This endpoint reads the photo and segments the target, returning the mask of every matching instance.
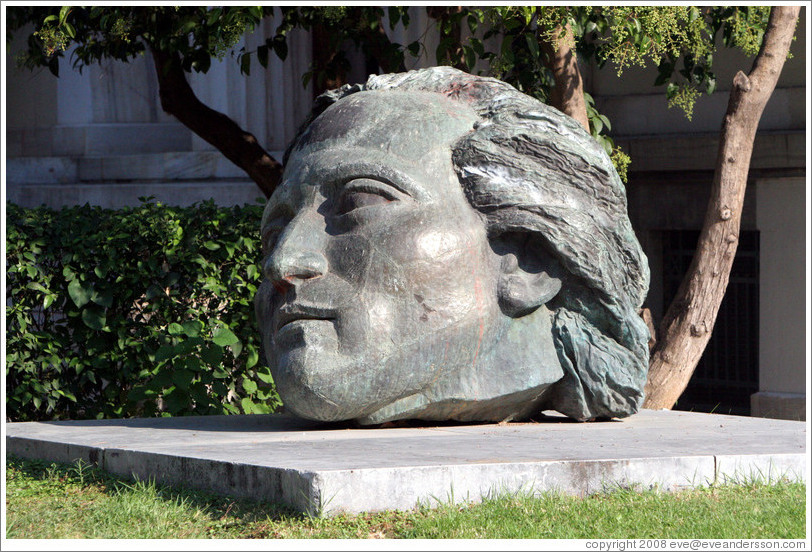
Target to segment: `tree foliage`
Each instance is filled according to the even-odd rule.
[[[471,10],[468,19],[479,17],[488,22],[489,29],[484,37],[501,36],[502,41],[498,52],[484,52],[477,38],[471,37],[463,49],[467,60],[473,59],[473,53],[488,61],[495,77],[517,83],[521,90],[543,101],[548,99],[553,80],[545,66],[540,44],[549,43],[556,45],[560,39],[555,30],[567,25],[571,26],[574,38],[570,46],[575,48],[583,61],[596,63],[600,69],[609,63],[620,77],[625,69],[631,66],[657,66],[658,74],[654,85],[667,85],[667,93],[670,99],[681,90],[692,90],[683,94],[692,96],[715,91],[716,81],[712,69],[715,47],[719,32],[725,47],[739,47],[751,56],[758,52],[770,11],[770,7],[702,7],[678,5],[674,6],[638,6],[524,7],[510,6]],[[689,116],[693,103],[684,103],[680,105]]]
[[[373,6],[326,6],[322,7],[280,7],[281,18],[273,39],[284,45],[288,33],[297,28],[315,33],[322,40],[314,54],[316,58],[312,66],[302,77],[305,86],[313,79],[317,90],[323,90],[329,87],[344,84],[351,67],[345,47],[349,44],[363,53],[369,64],[385,72],[405,71],[404,57],[415,50],[417,43],[404,46],[390,41],[385,30],[384,17],[388,18],[390,31],[399,23],[408,26],[410,21],[408,8],[392,6],[385,8]]]
[[[242,48],[235,52],[233,48],[243,35],[273,13],[272,8],[254,7],[239,8],[234,7],[58,7],[12,7],[8,9],[8,26],[9,36],[29,23],[33,24],[33,32],[27,36],[27,48],[18,60],[26,66],[47,66],[56,76],[67,48],[75,46],[71,53],[72,65],[80,70],[84,66],[110,59],[126,62],[139,55],[149,53],[154,61],[162,108],[202,138],[212,144],[227,158],[247,173],[267,196],[271,194],[281,175],[282,165],[272,158],[256,139],[227,116],[212,109],[199,100],[188,82],[187,74],[193,71],[206,73],[211,66],[212,57],[223,57],[229,52],[236,58],[243,73],[250,72],[251,53]],[[282,42],[271,38],[261,46],[266,55],[255,54],[266,65],[268,50],[273,48],[280,55],[286,54]]]
[[[630,66],[656,66],[658,70],[654,85],[663,87],[670,107],[680,107],[690,120],[696,98],[704,93],[712,94],[717,84],[713,68],[713,56],[718,35],[725,46],[740,48],[750,55],[757,51],[767,23],[770,7],[700,7],[680,6],[584,6],[576,7],[554,6],[503,6],[488,8],[463,8],[443,15],[438,21],[441,38],[436,59],[447,58],[450,64],[469,71],[485,66],[477,71],[507,81],[520,90],[548,104],[557,79],[550,66],[550,50],[557,48],[564,37],[558,30],[567,27],[571,28],[570,47],[574,49],[583,63],[594,63],[600,68],[611,65],[619,76]],[[587,116],[591,133],[612,156],[619,171],[624,175],[630,159],[616,149],[608,133],[612,129],[609,120],[599,113],[591,96],[585,91]],[[468,35],[457,47],[453,47],[454,25],[467,25]],[[487,47],[495,42],[493,49]]]
[[[750,55],[758,51],[769,16],[770,7],[748,6],[704,7],[676,5],[672,6],[573,6],[428,7],[428,14],[436,20],[440,39],[431,61],[498,78],[549,104],[556,79],[550,66],[550,47],[557,48],[561,40],[568,41],[583,63],[594,63],[600,68],[610,64],[620,77],[626,67],[655,65],[659,71],[653,84],[663,87],[670,107],[680,107],[690,119],[697,97],[716,88],[713,60],[716,42],[738,47]],[[243,74],[250,74],[253,59],[266,68],[271,52],[284,61],[288,52],[287,36],[297,27],[325,37],[313,66],[302,77],[305,85],[313,79],[318,89],[344,83],[351,64],[345,54],[347,43],[361,50],[372,66],[384,72],[404,71],[406,58],[427,57],[425,41],[417,40],[405,45],[392,42],[385,31],[385,18],[390,29],[410,26],[409,8],[364,6],[280,7],[275,32],[253,51],[236,47],[243,35],[254,30],[264,18],[274,17],[271,7],[14,7],[8,9],[9,34],[32,22],[34,27],[19,61],[27,67],[45,66],[58,76],[60,62],[73,44],[72,63],[75,69],[110,58],[126,62],[149,49],[175,54],[184,72],[208,72],[213,58],[235,57]],[[600,113],[588,91],[584,91],[584,110],[591,134],[604,146],[624,178],[630,159],[614,145],[609,133],[612,127],[607,117]],[[559,34],[561,28],[571,28],[571,34]]]
[[[213,57],[222,60],[247,32],[252,32],[262,19],[272,14],[271,8],[201,7],[108,7],[96,6],[87,8],[66,6],[62,7],[15,7],[8,10],[9,35],[31,22],[35,30],[27,37],[27,48],[17,60],[26,67],[46,66],[58,77],[60,63],[69,47],[75,45],[72,55],[72,66],[77,69],[108,59],[127,62],[144,53],[149,48],[179,53],[184,71],[208,72]],[[242,56],[238,55],[238,60],[242,65]],[[275,46],[272,40],[268,47]]]

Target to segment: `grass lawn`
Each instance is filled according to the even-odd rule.
[[[66,465],[8,457],[6,478],[7,538],[105,538],[128,539],[157,538],[357,538],[477,538],[500,539],[524,538],[563,539],[604,538],[743,538],[804,539],[805,535],[806,485],[781,481],[769,483],[752,481],[737,485],[722,485],[674,493],[619,491],[582,498],[551,494],[541,496],[509,495],[487,499],[476,505],[444,505],[440,507],[315,519],[276,505],[121,479],[81,464]]]

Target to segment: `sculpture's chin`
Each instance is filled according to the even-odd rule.
[[[355,419],[366,415],[399,398],[398,391],[380,384],[380,375],[386,371],[380,370],[377,363],[364,362],[364,358],[355,358],[342,355],[334,351],[311,347],[302,347],[276,356],[272,371],[279,395],[287,411],[306,419],[329,422]]]
[[[359,404],[360,396],[347,393],[348,387],[340,383],[346,377],[345,364],[334,352],[318,352],[304,347],[278,355],[272,371],[277,389],[286,410],[302,418],[327,422],[351,419],[360,415],[364,410],[363,405]]]
[[[479,329],[476,318],[471,324],[442,328],[430,336],[420,335],[412,341],[393,345],[391,340],[380,338],[374,341],[363,341],[357,337],[352,347],[346,344],[348,332],[335,332],[331,323],[313,324],[295,331],[280,332],[268,345],[268,358],[276,386],[286,410],[300,417],[321,421],[337,421],[363,418],[404,398],[420,392],[445,376],[447,371],[458,371],[461,367],[470,366],[476,356]],[[342,349],[342,337],[346,345]]]
[[[311,420],[326,422],[332,422],[353,419],[353,409],[337,404],[326,397],[321,396],[304,386],[296,386],[284,393],[281,389],[279,393],[286,410],[298,417]]]

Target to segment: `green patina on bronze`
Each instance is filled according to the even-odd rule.
[[[283,181],[268,203],[262,222],[265,281],[255,298],[264,347],[282,400],[290,411],[302,417],[328,421],[354,419],[367,424],[410,418],[433,420],[496,421],[527,418],[543,410],[555,410],[578,420],[632,415],[642,403],[648,356],[648,331],[637,313],[649,286],[648,266],[627,217],[625,191],[606,153],[574,120],[499,81],[443,67],[372,77],[365,84],[347,86],[319,97],[310,119],[288,149]]]

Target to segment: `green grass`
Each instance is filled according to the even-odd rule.
[[[674,493],[622,490],[580,498],[554,494],[533,497],[526,494],[508,494],[487,498],[477,505],[444,504],[439,507],[328,518],[311,518],[278,505],[224,497],[186,489],[171,488],[148,482],[129,482],[83,464],[65,465],[8,457],[6,478],[7,538],[109,538],[126,539],[159,538],[503,538],[805,538],[806,486],[800,483],[747,481],[734,485],[720,485]]]

